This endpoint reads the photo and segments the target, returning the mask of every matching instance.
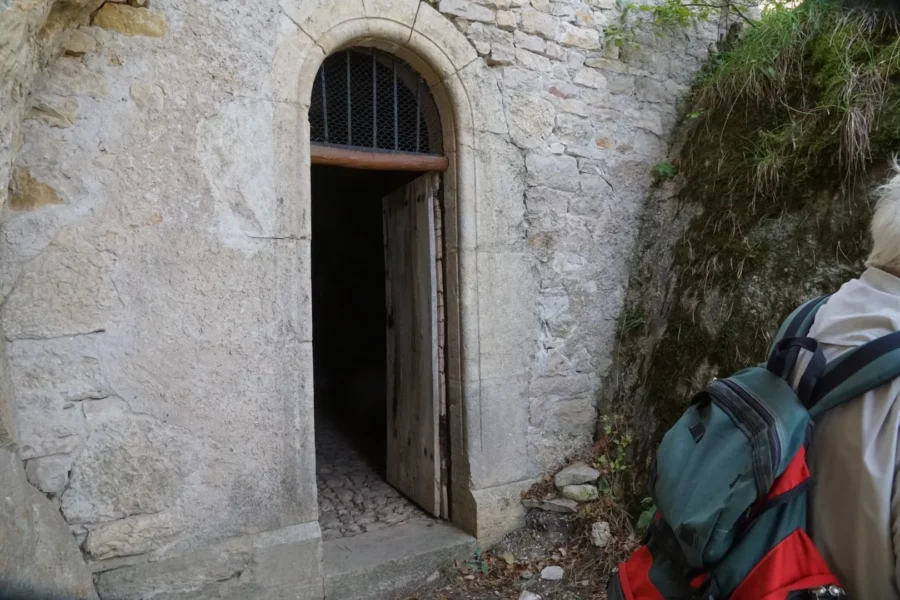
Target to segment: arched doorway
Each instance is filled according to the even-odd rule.
[[[353,48],[330,55],[320,67],[313,87],[309,113],[311,154],[313,343],[318,484],[321,526],[326,540],[357,535],[427,516],[449,518],[449,464],[444,353],[444,285],[441,173],[446,169],[439,114],[428,86],[408,64],[393,55],[370,48]]]

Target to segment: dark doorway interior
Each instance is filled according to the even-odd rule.
[[[312,204],[312,283],[316,433],[321,522],[326,539],[357,534],[421,516],[418,510],[384,482],[386,453],[386,332],[382,198],[422,174],[413,172],[370,171],[315,165],[311,168]]]

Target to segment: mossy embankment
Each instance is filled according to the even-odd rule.
[[[819,2],[807,2],[794,9],[770,9],[733,47],[714,56],[696,81],[671,161],[679,173],[671,180],[661,181],[646,205],[616,359],[600,410],[626,417],[634,434],[631,459],[636,466],[623,492],[641,498],[644,473],[662,432],[681,414],[692,394],[712,378],[763,360],[771,335],[783,317],[805,298],[832,291],[861,271],[868,248],[867,226],[872,206],[871,187],[884,179],[889,157],[900,150],[900,20],[884,13],[850,11]]]

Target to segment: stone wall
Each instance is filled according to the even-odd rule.
[[[476,291],[460,300],[464,324],[451,315],[449,337],[464,337],[461,361],[472,378],[449,384],[462,395],[462,428],[452,442],[466,459],[454,462],[454,487],[471,495],[477,516],[467,528],[489,540],[517,523],[519,489],[591,440],[599,384],[607,371],[627,282],[626,267],[652,166],[665,155],[668,135],[677,120],[677,105],[715,32],[698,27],[621,52],[604,45],[603,26],[617,16],[607,0],[504,0],[423,2],[368,0],[231,1],[155,0],[150,5],[109,2],[75,23],[62,55],[38,69],[29,103],[4,112],[4,132],[21,126],[20,143],[6,149],[12,187],[0,231],[0,315],[22,456],[30,482],[57,504],[98,579],[102,598],[218,594],[235,585],[263,586],[277,548],[291,547],[308,561],[276,580],[314,598],[321,592],[313,443],[309,285],[309,222],[303,97],[297,91],[300,67],[333,50],[328,37],[340,19],[362,39],[379,38],[378,29],[404,32],[389,41],[399,53],[430,40],[442,53],[433,89],[463,89],[441,105],[468,101],[471,123],[443,114],[455,141],[456,172],[471,198],[448,223],[448,238],[463,240],[446,258],[459,261],[459,278]]]
[[[520,359],[522,377],[516,391],[529,403],[527,427],[529,476],[553,470],[566,455],[583,447],[592,437],[598,389],[609,368],[628,281],[628,263],[637,230],[638,212],[650,188],[652,167],[666,155],[669,137],[678,118],[678,105],[715,37],[715,27],[699,26],[672,32],[664,38],[640,34],[639,44],[622,50],[604,42],[603,28],[620,17],[614,0],[442,0],[437,7],[466,35],[490,69],[489,85],[499,85],[511,144],[504,146],[506,168],[513,170],[519,183],[514,190],[490,190],[515,197],[503,202],[507,227],[503,246],[525,254],[530,287],[519,291],[534,300],[529,337],[510,340],[508,351]]]

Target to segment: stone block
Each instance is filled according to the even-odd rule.
[[[500,44],[492,44],[490,54],[487,58],[487,63],[492,66],[500,66],[515,64],[515,49],[511,46]]]
[[[321,539],[317,523],[307,523],[262,533],[232,539],[179,556],[170,556],[158,561],[140,563],[97,573],[98,589],[103,599],[122,600],[151,596],[160,600],[186,600],[194,598],[199,600],[253,598],[289,598],[299,600],[320,600],[324,596],[321,566]]]
[[[495,13],[490,9],[469,0],[441,0],[438,9],[441,13],[454,16],[473,21],[478,21],[492,24],[495,20]]]
[[[358,18],[366,14],[363,0],[344,0],[337,2],[330,0],[279,0],[278,4],[285,14],[310,37],[317,40],[336,25],[343,22]]]
[[[58,495],[63,491],[68,482],[68,475],[74,457],[68,454],[54,454],[47,456],[31,459],[25,463],[28,481],[42,492]]]
[[[556,138],[570,146],[587,146],[591,145],[595,137],[595,132],[590,119],[567,113],[560,113],[556,119]]]
[[[128,36],[165,37],[168,31],[168,23],[164,12],[154,9],[134,7],[127,4],[111,3],[107,2],[101,8],[94,17],[92,24],[97,27],[110,30]]]
[[[581,462],[570,465],[556,474],[554,481],[557,488],[561,489],[567,486],[571,486],[592,483],[596,481],[600,476],[600,472]]]
[[[493,390],[493,380],[515,377],[524,374],[534,355],[539,329],[535,292],[538,286],[535,277],[533,259],[527,254],[515,252],[479,252],[478,272],[479,290],[479,320],[481,324],[480,360],[482,381],[489,381]],[[525,402],[511,390],[502,394],[510,404],[521,407]],[[498,403],[502,391],[496,390]]]
[[[526,69],[541,73],[549,73],[551,69],[551,61],[546,57],[521,49],[516,49],[516,57],[517,63]]]
[[[279,34],[277,38],[272,65],[268,78],[268,85],[272,92],[274,99],[279,101],[300,104],[308,104],[310,99],[305,93],[301,93],[301,83],[307,77],[315,77],[313,73],[303,73],[304,66],[318,64],[317,55],[322,52],[308,35],[298,28],[296,24],[285,14],[281,13],[278,18],[278,28]]]
[[[516,248],[521,239],[524,223],[525,164],[521,151],[503,137],[496,135],[481,135],[478,140],[475,169],[476,175],[476,186],[480,195],[478,207],[479,216],[477,237],[480,249],[495,248],[493,249]]]
[[[76,232],[69,231],[58,235],[37,260],[28,263],[21,274],[19,283],[8,297],[0,315],[3,330],[7,340],[46,338],[97,333],[106,329],[119,315],[123,305],[112,279],[116,261],[114,256],[100,251],[79,237]]]
[[[565,191],[578,191],[578,167],[576,159],[569,156],[547,155],[536,152],[530,152],[526,158],[527,180],[528,186],[543,186]]]
[[[559,491],[564,497],[577,502],[585,502],[595,500],[599,497],[597,486],[592,485],[581,484],[579,485],[571,485],[565,486]]]
[[[373,17],[390,19],[411,27],[414,23],[419,9],[420,0],[363,0],[366,13],[369,17]]]
[[[472,484],[476,489],[498,486],[528,478],[528,451],[527,447],[528,405],[526,394],[527,384],[520,375],[480,383],[480,430],[475,438],[470,438],[469,458]]]
[[[602,57],[592,57],[584,62],[585,66],[600,69],[614,73],[623,73],[627,72],[627,66],[620,61]]]
[[[507,104],[509,132],[513,142],[521,148],[532,149],[539,147],[547,141],[554,128],[556,112],[553,105],[536,93],[513,94],[507,98]]]
[[[575,76],[574,83],[595,89],[601,89],[607,87],[607,80],[603,73],[599,70],[585,67],[580,70]]]
[[[473,124],[475,131],[505,135],[508,129],[504,109],[504,101],[498,81],[498,73],[487,67],[483,60],[475,60],[458,72],[459,79],[464,87],[468,92],[468,98],[471,103]]]
[[[124,518],[128,516],[163,512],[175,498],[180,476],[187,468],[185,453],[187,448],[180,438],[181,433],[150,417],[134,414],[120,408],[124,403],[115,401],[116,408],[87,418],[91,425],[91,436],[74,466],[69,487],[61,498],[61,510],[69,523],[101,523]]]
[[[639,77],[636,81],[636,95],[638,99],[648,102],[655,103],[661,103],[666,102],[671,95],[667,92],[664,84],[654,79],[647,77]]]
[[[584,28],[566,24],[563,28],[562,36],[559,42],[564,46],[575,47],[587,50],[598,50],[601,46],[599,32],[595,29]]]
[[[559,34],[559,22],[553,16],[537,10],[529,9],[524,9],[521,14],[521,28],[524,32],[537,35],[546,39],[555,41]]]
[[[517,48],[524,49],[536,53],[543,53],[545,50],[546,42],[538,36],[527,34],[518,29],[514,34],[514,41]]]
[[[549,57],[556,60],[561,60],[565,59],[567,55],[565,50],[559,45],[553,42],[548,42],[545,49],[545,54]]]
[[[451,21],[426,2],[420,2],[418,13],[414,27],[413,39],[417,34],[423,36],[432,42],[445,54],[452,64],[452,71],[459,70],[478,58],[477,52],[465,36],[455,27]],[[490,23],[493,23],[494,19],[492,10],[484,9],[491,13]],[[443,79],[453,72],[439,73]]]
[[[471,491],[465,490],[458,493],[468,496],[468,501],[463,503],[465,507],[464,514],[454,515],[454,521],[468,531],[474,531],[479,542],[484,547],[489,547],[497,543],[507,534],[524,526],[526,510],[522,503],[522,495],[539,480],[529,479],[523,481]]]
[[[499,28],[510,31],[516,30],[517,24],[516,14],[511,11],[502,10],[497,12],[496,19],[496,24]]]

